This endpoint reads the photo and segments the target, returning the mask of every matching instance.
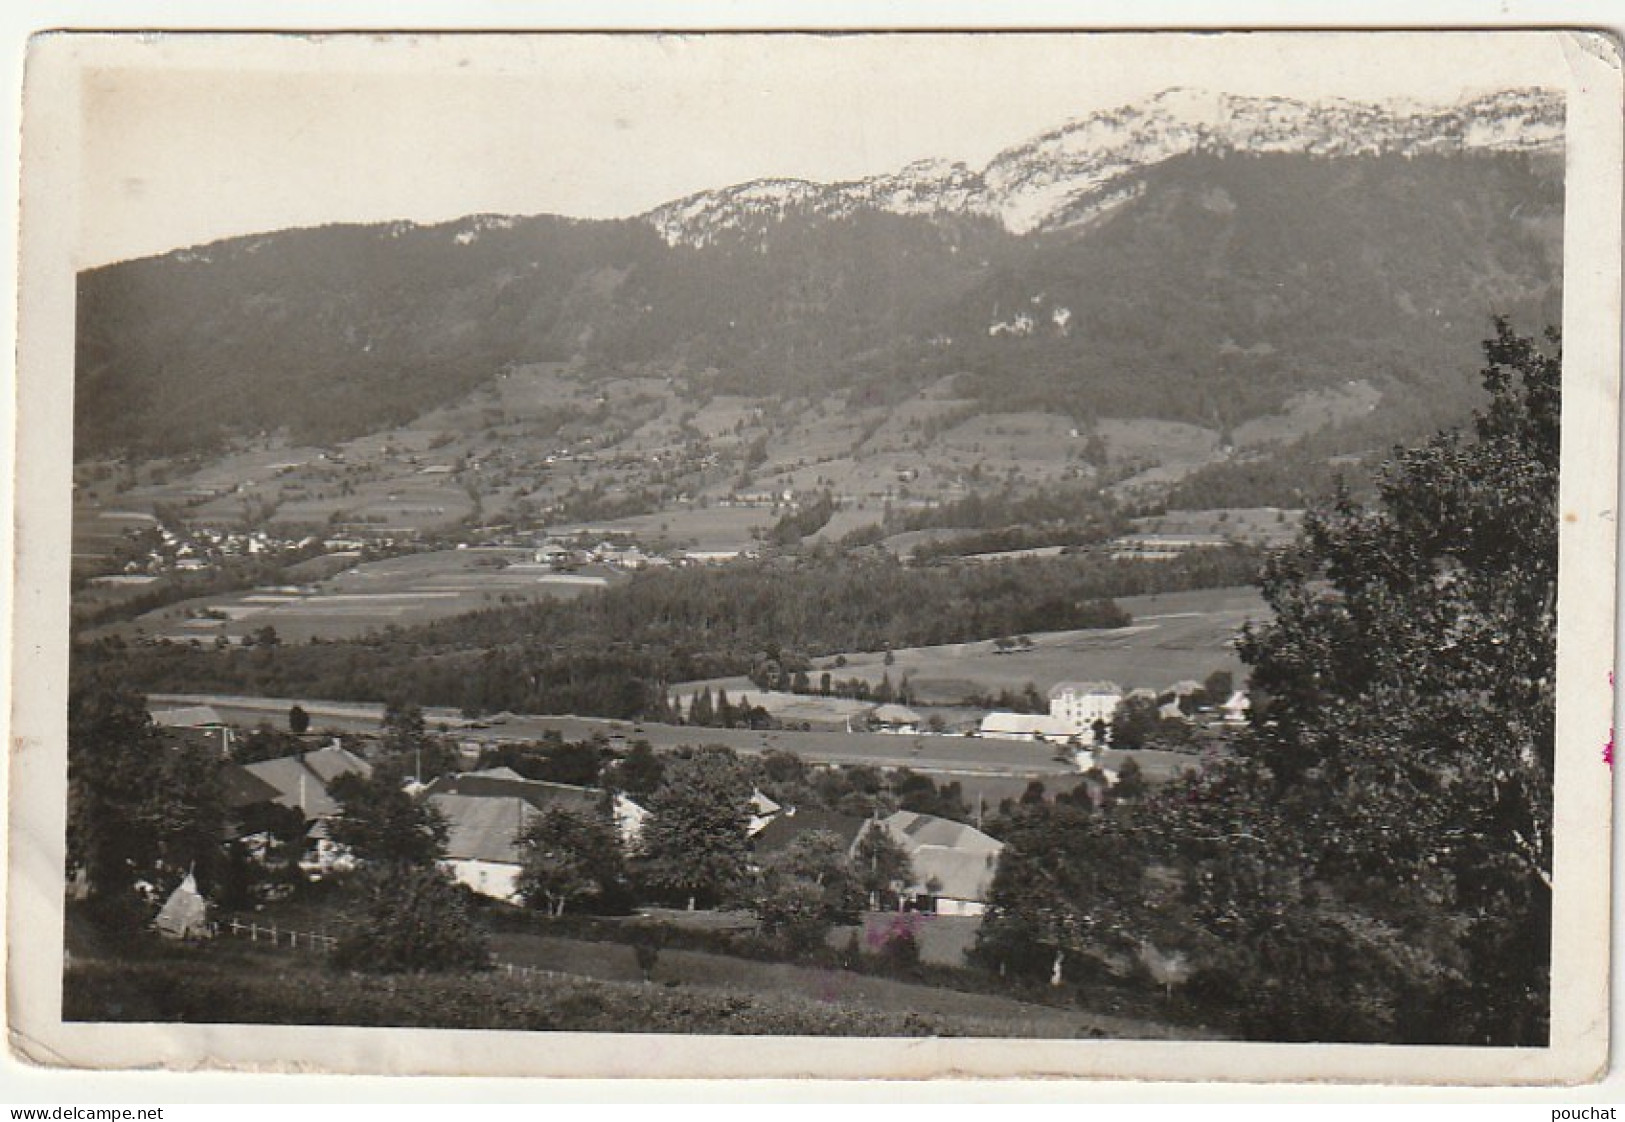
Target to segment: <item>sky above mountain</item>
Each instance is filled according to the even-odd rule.
[[[894,171],[915,160],[938,157],[979,167],[1001,150],[1070,120],[1179,86],[1247,95],[1446,104],[1493,88],[1566,85],[1563,39],[1554,35],[1476,32],[1447,35],[1085,35],[1079,34],[316,37],[175,36],[101,43],[82,91],[79,265],[92,266],[245,233],[336,222],[439,221],[474,213],[554,213],[587,218],[630,216],[697,191],[772,175],[836,182]]]

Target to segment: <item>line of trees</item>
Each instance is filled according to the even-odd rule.
[[[1057,628],[1117,627],[1129,621],[1111,597],[1248,582],[1256,574],[1259,555],[1250,549],[1209,550],[1170,562],[1147,563],[1072,556],[926,568],[907,567],[889,556],[824,553],[729,567],[652,572],[586,597],[481,612],[410,629],[393,629],[357,640],[214,650],[163,642],[135,647],[112,641],[74,645],[75,665],[111,667],[132,687],[148,691],[204,691],[371,700],[403,695],[472,713],[504,710],[653,719],[664,710],[669,683],[747,674],[768,650],[794,650],[815,658],[846,651],[957,642]]]

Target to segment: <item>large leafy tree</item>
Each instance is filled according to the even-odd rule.
[[[864,888],[845,843],[838,835],[825,831],[814,831],[801,835],[764,863],[753,904],[763,933],[801,951],[820,947],[832,925],[857,922],[864,904]]]
[[[1541,345],[1498,321],[1482,376],[1491,402],[1476,415],[1471,435],[1450,431],[1392,461],[1381,474],[1376,502],[1366,507],[1344,495],[1307,517],[1299,547],[1271,561],[1261,583],[1275,620],[1245,636],[1241,649],[1263,703],[1255,709],[1247,750],[1281,797],[1300,810],[1281,830],[1293,831],[1306,874],[1368,918],[1377,914],[1376,898],[1398,895],[1435,914],[1433,929],[1451,928],[1462,961],[1457,984],[1441,973],[1414,1033],[1451,1035],[1472,1043],[1541,1044],[1547,1037],[1549,962],[1561,358],[1555,332]]]
[[[561,915],[572,901],[601,903],[621,899],[625,890],[625,866],[619,838],[609,817],[553,807],[531,822],[519,837],[522,859],[517,892],[529,907],[547,910],[553,916]]]
[[[491,963],[487,936],[472,915],[467,890],[457,885],[439,867],[396,864],[366,870],[358,885],[362,902],[348,932],[334,949],[334,967],[376,973],[410,973],[488,969]]]
[[[339,776],[329,785],[330,794],[340,803],[341,813],[332,819],[329,827],[333,840],[349,848],[361,861],[386,864],[429,865],[444,856],[449,827],[441,814],[425,799],[414,796],[382,775],[367,777],[352,773]]]
[[[138,886],[150,886],[146,903],[172,888],[191,870],[206,890],[211,887],[221,861],[224,812],[218,785],[219,757],[204,745],[168,738],[152,724],[143,697],[104,683],[86,682],[73,689],[69,702],[68,783],[68,875],[82,876],[101,913],[111,920],[136,922],[145,914]]]
[[[854,849],[853,862],[863,889],[869,896],[871,907],[878,909],[881,905],[897,899],[914,878],[911,860],[906,850],[888,830],[872,825],[863,832]]]
[[[648,800],[649,816],[641,830],[639,870],[643,883],[659,894],[686,901],[690,908],[702,903],[713,904],[731,899],[743,885],[747,858],[746,828],[749,820],[752,787],[748,770],[731,750],[712,747],[668,764],[660,786]]]
[[[1069,965],[1090,959],[1103,963],[1132,953],[1151,913],[1144,906],[1143,880],[1148,860],[1147,842],[1108,818],[1074,803],[1019,803],[995,828],[1005,841],[990,891],[989,911],[978,933],[974,957],[992,968],[1047,975],[1057,985],[1067,980]]]

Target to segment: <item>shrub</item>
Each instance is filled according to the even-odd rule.
[[[364,907],[353,931],[339,941],[331,960],[336,967],[375,973],[406,973],[489,969],[491,952],[484,932],[472,919],[465,892],[437,868],[405,865],[395,865],[363,873]]]

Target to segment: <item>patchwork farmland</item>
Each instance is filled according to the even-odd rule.
[[[531,550],[471,548],[420,553],[354,565],[317,583],[266,588],[198,598],[159,609],[102,632],[186,642],[236,641],[270,626],[282,641],[335,640],[357,638],[392,625],[405,626],[507,604],[579,595],[625,578],[605,566],[586,566],[576,572],[561,573],[533,560]]]
[[[1247,622],[1267,619],[1267,609],[1255,588],[1214,589],[1125,598],[1116,602],[1134,618],[1130,626],[1108,630],[1084,630],[1032,633],[1032,648],[1002,652],[992,640],[918,648],[901,648],[887,652],[856,652],[815,660],[814,679],[826,670],[839,680],[858,678],[877,686],[885,676],[896,686],[907,676],[917,704],[955,706],[970,696],[1022,690],[1029,682],[1042,693],[1059,681],[1109,679],[1128,689],[1143,687],[1160,690],[1181,679],[1200,681],[1215,670],[1227,670],[1240,680],[1244,670],[1234,647],[1235,636]],[[745,677],[732,677],[680,684],[674,692],[686,697],[706,686],[726,690],[735,698],[744,693],[773,712],[775,695],[765,695]],[[829,722],[842,722],[850,701],[783,695],[799,714],[821,704],[827,708],[818,715]]]

